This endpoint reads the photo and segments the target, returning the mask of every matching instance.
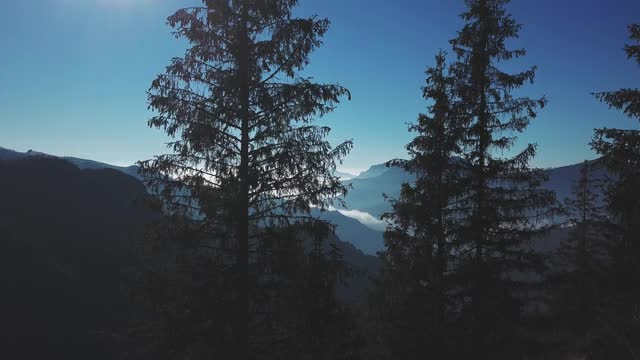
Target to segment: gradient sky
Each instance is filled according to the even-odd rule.
[[[171,57],[181,55],[187,44],[172,37],[164,19],[177,8],[195,2],[172,0],[22,0],[3,2],[0,14],[0,146],[21,151],[32,149],[56,155],[76,156],[119,165],[128,165],[164,151],[165,136],[147,127],[146,91],[156,74],[161,73]],[[448,49],[448,42],[462,25],[458,15],[463,9],[463,0],[303,0],[296,12],[302,15],[317,14],[332,21],[331,30],[324,39],[325,45],[314,54],[306,73],[320,81],[341,83],[352,91],[353,100],[340,105],[337,111],[320,121],[333,127],[332,141],[354,139],[355,148],[341,168],[354,172],[396,157],[405,157],[404,145],[413,137],[406,130],[406,123],[414,120],[427,104],[420,97],[425,67],[432,64],[439,48]],[[546,95],[551,103],[521,138],[522,142],[537,142],[541,148],[533,165],[547,167],[571,164],[594,157],[588,146],[594,127],[630,127],[638,124],[594,100],[589,92],[640,86],[640,69],[626,58],[622,49],[627,40],[626,25],[640,21],[640,0],[513,0],[508,9],[523,26],[520,38],[510,44],[528,50],[526,58],[508,65],[506,69],[520,69],[533,64],[540,66],[536,82],[523,92],[530,96]]]

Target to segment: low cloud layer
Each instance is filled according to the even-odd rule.
[[[331,211],[336,211],[347,217],[354,219],[358,221],[364,225],[378,231],[384,231],[387,223],[375,217],[369,213],[358,210],[349,210],[337,209],[332,207],[328,209]]]

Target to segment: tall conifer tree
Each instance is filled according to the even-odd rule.
[[[640,353],[640,287],[637,280],[640,276],[640,205],[640,131],[636,126],[629,129],[612,129],[608,128],[596,129],[591,147],[602,156],[600,161],[612,174],[613,180],[606,189],[606,200],[614,235],[609,245],[612,259],[607,291],[607,297],[608,323],[603,325],[610,329],[610,343],[615,344],[621,353],[613,353],[616,358],[638,358]],[[632,119],[640,120],[640,89],[625,88],[617,91],[597,93],[596,98],[613,108],[621,110]],[[640,64],[640,23],[629,26],[630,37],[633,42],[625,47],[628,58]]]
[[[591,339],[595,336],[596,322],[601,315],[600,302],[603,295],[602,288],[607,261],[606,244],[608,228],[602,206],[600,179],[594,176],[595,164],[585,161],[581,168],[580,175],[573,185],[572,197],[565,200],[565,209],[568,216],[568,224],[571,229],[567,238],[563,240],[554,260],[554,270],[549,279],[549,287],[551,291],[551,315],[558,326],[559,334],[567,333],[569,338],[555,339],[564,346],[568,354],[579,354],[584,355],[590,353]]]
[[[427,69],[426,85],[423,89],[423,97],[431,103],[426,114],[420,114],[416,123],[409,126],[409,130],[418,134],[407,146],[411,160],[395,160],[387,165],[401,167],[417,177],[415,184],[402,184],[400,198],[391,201],[393,211],[383,216],[390,223],[384,235],[386,249],[382,254],[385,265],[381,291],[384,305],[383,321],[393,356],[399,358],[422,358],[425,353],[444,355],[445,343],[448,338],[446,334],[450,290],[447,277],[452,253],[451,243],[456,234],[456,225],[451,203],[460,195],[457,180],[460,175],[460,162],[453,158],[460,153],[461,137],[464,127],[463,118],[459,118],[458,99],[454,93],[455,80],[449,73],[444,53],[440,52],[436,57],[436,66]]]
[[[221,332],[230,339],[218,344],[232,344],[225,355],[238,359],[256,358],[254,340],[262,326],[279,327],[264,312],[272,310],[274,301],[264,292],[258,292],[259,286],[279,280],[286,283],[287,274],[277,272],[278,255],[297,255],[301,246],[299,236],[278,235],[279,230],[293,225],[308,224],[310,229],[323,225],[308,215],[311,206],[324,207],[347,190],[334,174],[336,163],[351,150],[351,141],[332,147],[325,138],[331,129],[312,124],[314,119],[331,111],[348,90],[338,85],[316,83],[299,73],[309,63],[309,54],[319,46],[329,24],[327,19],[293,17],[291,12],[298,0],[203,0],[204,6],[181,9],[167,19],[176,37],[186,39],[191,45],[184,55],[173,59],[165,72],[154,80],[149,91],[149,107],[156,112],[149,125],[163,130],[175,140],[169,144],[170,152],[141,164],[141,170],[151,187],[163,195],[165,209],[172,214],[182,214],[194,224],[187,227],[201,235],[190,237],[191,254],[208,254],[201,262],[220,270],[202,273],[201,291],[208,294],[207,283],[219,279],[218,296],[229,295],[231,331]],[[203,318],[202,329],[216,322],[215,318]],[[282,338],[268,340],[278,343]],[[184,312],[198,310],[185,308]]]
[[[511,150],[516,144],[516,134],[523,132],[535,117],[537,109],[546,106],[546,98],[535,99],[515,96],[515,91],[535,79],[536,67],[514,74],[502,71],[498,66],[503,62],[524,56],[525,49],[507,49],[507,40],[518,37],[521,26],[505,11],[509,0],[466,0],[467,10],[461,15],[466,24],[451,43],[458,60],[453,65],[453,73],[457,79],[456,92],[461,99],[468,121],[463,140],[463,160],[466,165],[464,198],[456,203],[461,233],[456,251],[459,255],[456,272],[459,283],[461,304],[460,329],[468,329],[466,340],[468,350],[485,357],[514,359],[522,355],[524,345],[520,343],[518,337],[524,305],[522,295],[528,282],[516,274],[540,270],[540,257],[526,243],[545,232],[546,226],[539,219],[549,211],[555,202],[555,194],[540,189],[546,178],[542,170],[531,168],[529,164],[536,154],[536,145],[530,144],[512,157],[501,157],[504,151]]]

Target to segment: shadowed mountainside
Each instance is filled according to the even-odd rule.
[[[69,162],[52,158],[31,157],[10,161],[0,161],[0,252],[1,282],[3,286],[0,309],[3,327],[11,330],[2,336],[2,353],[15,355],[4,358],[114,359],[116,349],[111,335],[130,320],[133,310],[123,283],[130,275],[133,258],[129,250],[131,241],[144,233],[144,225],[155,216],[141,205],[146,190],[140,182],[115,170],[81,170]]]
[[[142,182],[113,169],[83,170],[68,161],[52,157],[32,156],[19,156],[0,162],[0,281],[3,285],[3,295],[0,299],[0,318],[5,329],[12,329],[0,338],[0,358],[116,359],[118,349],[115,337],[139,311],[130,303],[128,283],[135,272],[135,260],[131,248],[132,240],[144,235],[145,225],[158,217],[143,205],[147,193]],[[365,255],[353,246],[332,236],[342,251],[346,260],[361,269],[376,272],[379,265],[375,257]],[[339,288],[340,298],[357,301],[369,283],[366,276],[352,282],[352,286]]]

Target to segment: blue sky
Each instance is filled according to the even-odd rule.
[[[4,2],[0,15],[0,146],[23,151],[33,149],[53,154],[81,157],[125,166],[164,151],[165,136],[145,124],[151,114],[147,109],[145,93],[156,74],[161,73],[171,57],[181,55],[187,44],[172,37],[164,19],[175,10],[194,1],[162,0],[23,0]],[[461,24],[458,14],[463,10],[463,0],[303,0],[296,12],[302,15],[317,14],[332,21],[331,30],[324,39],[325,45],[314,54],[306,73],[320,81],[341,83],[353,92],[353,100],[340,105],[336,112],[320,121],[333,127],[332,142],[353,138],[356,147],[343,165],[344,169],[354,172],[405,154],[404,145],[412,138],[405,128],[427,104],[420,98],[425,66],[432,64],[438,48],[448,49],[448,40],[454,37]],[[530,96],[546,95],[551,103],[521,138],[521,142],[537,142],[541,148],[533,165],[547,167],[576,163],[594,156],[588,146],[594,127],[630,127],[638,124],[594,100],[589,92],[640,86],[640,69],[626,58],[622,49],[627,40],[626,25],[640,21],[640,0],[512,0],[509,10],[523,26],[520,39],[511,42],[514,47],[524,46],[529,53],[526,58],[505,66],[509,69],[520,69],[533,64],[540,66],[536,83],[523,92]]]

